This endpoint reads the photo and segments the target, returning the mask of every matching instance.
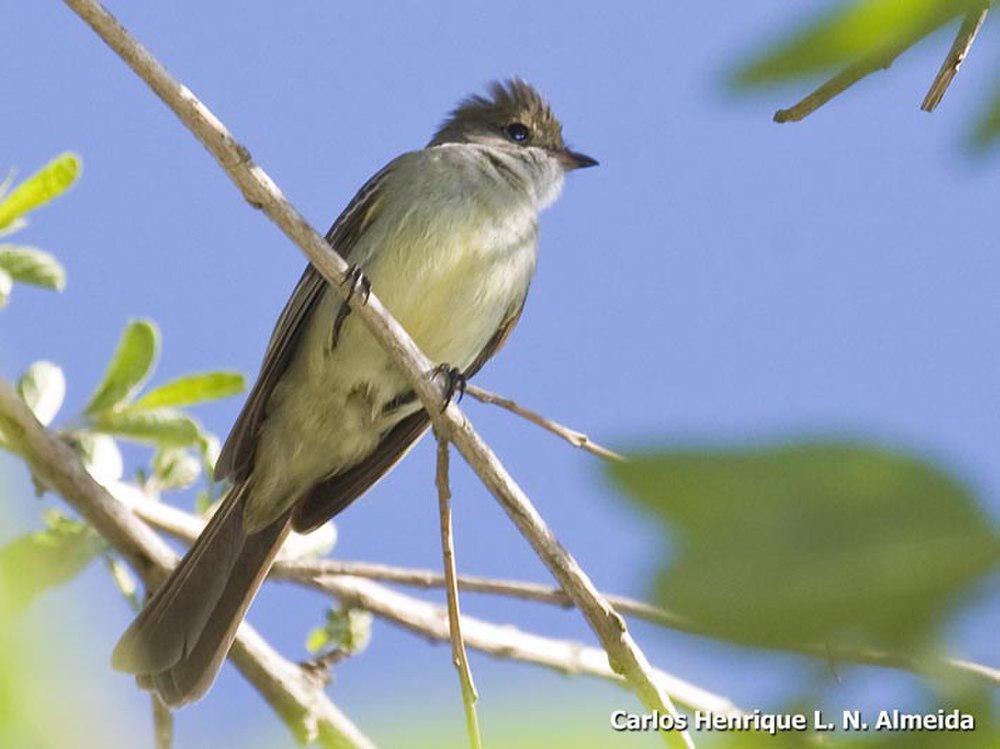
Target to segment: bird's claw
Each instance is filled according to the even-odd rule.
[[[363,304],[368,302],[371,292],[371,283],[364,274],[360,266],[356,264],[350,266],[341,285],[349,287],[346,300],[348,304],[356,294],[360,296]]]
[[[466,390],[467,382],[467,378],[461,370],[449,364],[442,363],[435,368],[433,373],[435,377],[442,377],[444,380],[444,404],[442,408],[442,414],[454,398],[456,393],[458,394],[457,402],[461,402]]]

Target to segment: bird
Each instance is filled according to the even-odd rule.
[[[213,468],[215,480],[231,482],[231,488],[187,554],[153,594],[114,647],[112,668],[136,675],[138,682],[172,708],[197,700],[210,690],[239,626],[289,531],[308,533],[338,514],[386,474],[426,432],[431,421],[402,372],[362,323],[353,318],[344,296],[374,292],[445,378],[447,401],[501,348],[520,318],[536,266],[540,212],[558,198],[567,172],[596,165],[597,160],[566,147],[560,122],[540,92],[519,77],[491,83],[486,94],[467,97],[446,117],[425,147],[396,157],[364,184],[325,236],[331,247],[350,265],[346,290],[333,288],[312,265],[308,265],[276,322],[256,381]]]

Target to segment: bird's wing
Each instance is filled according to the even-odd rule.
[[[221,452],[215,468],[215,480],[230,478],[237,482],[244,480],[251,472],[259,427],[266,415],[267,403],[274,388],[292,360],[312,312],[319,303],[327,286],[326,281],[311,264],[306,268],[277,321],[266,351],[257,380]],[[384,180],[393,167],[393,162],[375,175],[361,188],[327,233],[326,239],[343,258],[348,259],[359,238],[379,213]]]
[[[292,515],[293,529],[301,533],[306,533],[318,527],[341,511],[366,491],[392,468],[409,450],[428,428],[430,420],[426,411],[422,409],[405,418],[388,431],[373,451],[360,462],[313,485],[295,505]],[[526,299],[522,298],[514,307],[469,368],[462,374],[471,378],[505,343],[521,314]],[[398,400],[402,403],[415,397],[412,393]]]

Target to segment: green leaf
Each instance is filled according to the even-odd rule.
[[[171,447],[165,447],[156,451],[153,460],[153,477],[158,488],[165,490],[173,490],[182,489],[192,485],[201,473],[202,461],[183,448]]]
[[[136,320],[129,323],[121,337],[101,383],[86,406],[85,413],[89,415],[112,409],[128,401],[149,375],[154,365],[159,346],[159,337],[158,330],[152,322],[144,320]]]
[[[717,635],[740,642],[777,647],[829,644],[882,647],[916,647],[928,641],[965,589],[997,564],[1000,552],[996,530],[964,486],[934,466],[908,456],[865,445],[817,442],[784,446],[650,452],[609,468],[614,481],[631,497],[665,523],[676,535],[675,558],[658,579],[655,596],[661,603]]]
[[[895,56],[950,20],[982,5],[980,0],[856,0],[837,4],[830,10],[824,10],[813,20],[755,56],[737,69],[733,76],[734,85],[741,88],[755,87],[811,75],[860,60]]]
[[[50,424],[62,405],[65,396],[66,384],[62,370],[55,364],[44,360],[33,363],[20,378],[18,384],[18,393],[41,423],[46,426]]]
[[[98,534],[85,523],[71,519],[56,511],[45,513],[46,529],[17,538],[0,549],[0,583],[5,593],[4,600],[11,603],[15,610],[21,610],[46,590],[70,581],[104,550],[105,544]]]
[[[0,267],[8,273],[14,280],[58,291],[62,290],[65,286],[66,275],[63,266],[50,254],[32,247],[9,245],[0,245]]]
[[[9,273],[1,267],[0,270],[0,308],[6,307],[13,285],[13,279]]]
[[[983,149],[995,143],[1000,133],[1000,83],[994,87],[994,91],[988,106],[981,116],[972,134],[971,141],[974,148]]]
[[[237,372],[216,371],[208,373],[189,375],[152,389],[139,399],[132,407],[137,410],[154,409],[164,407],[179,407],[222,398],[240,393],[245,387],[243,375]]]
[[[325,625],[314,629],[307,637],[306,647],[310,652],[315,653],[336,649],[349,654],[355,654],[364,650],[370,641],[372,620],[372,613],[356,609],[330,609],[327,613]]]
[[[82,166],[80,158],[75,154],[67,152],[55,158],[37,172],[26,179],[9,193],[0,203],[0,228],[4,228],[23,215],[49,202],[72,186],[79,177]]]
[[[196,445],[200,437],[200,427],[194,419],[182,413],[168,409],[145,411],[135,411],[131,409],[112,411],[102,411],[92,418],[92,427],[94,431],[164,447],[180,447]]]

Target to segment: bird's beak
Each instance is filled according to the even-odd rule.
[[[599,161],[587,155],[567,149],[559,149],[555,155],[559,162],[563,167],[565,171],[571,171],[576,169],[592,167],[598,165]]]

